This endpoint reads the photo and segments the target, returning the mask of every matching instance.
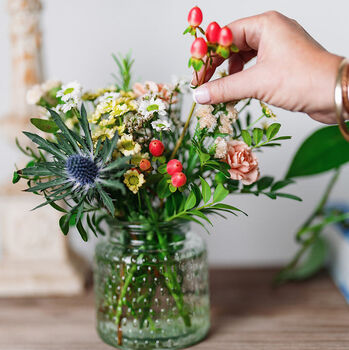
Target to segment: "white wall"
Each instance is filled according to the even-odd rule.
[[[322,1],[314,0],[303,1],[257,0],[233,1],[183,1],[137,0],[129,1],[97,0],[82,0],[54,1],[44,1],[43,25],[46,72],[46,78],[58,78],[64,81],[77,80],[87,87],[94,88],[112,82],[110,74],[115,68],[110,56],[111,52],[126,52],[131,48],[136,59],[135,70],[137,78],[164,81],[168,81],[173,73],[181,75],[190,73],[186,67],[190,43],[190,39],[181,35],[186,25],[187,12],[193,5],[199,5],[203,10],[205,23],[215,20],[222,24],[227,23],[235,19],[274,9],[296,19],[324,46],[329,50],[348,57],[349,51],[347,15],[349,10],[349,2],[345,0]],[[209,237],[203,233],[208,242],[211,262],[215,264],[252,265],[274,265],[287,261],[297,248],[293,242],[293,234],[298,225],[306,218],[319,198],[328,175],[300,181],[289,190],[303,197],[304,201],[300,203],[284,199],[273,201],[269,199],[243,196],[234,196],[229,202],[249,212],[249,217],[230,218],[229,221],[215,220],[215,229]],[[274,174],[280,177],[284,175],[293,153],[304,137],[320,125],[302,114],[276,110],[282,125],[283,134],[294,135],[293,139],[280,149],[269,150],[263,155],[259,156],[262,174]],[[9,61],[8,20],[5,8],[5,0],[1,0],[0,23],[0,116],[8,110]],[[334,193],[334,199],[346,199],[349,193],[347,180],[349,173],[347,168],[343,173]],[[2,140],[1,147],[3,156],[8,169],[1,168],[1,178],[5,180],[13,163]]]

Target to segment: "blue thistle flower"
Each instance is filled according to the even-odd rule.
[[[82,104],[79,120],[79,124],[83,132],[83,136],[67,128],[67,127],[59,115],[54,110],[49,110],[52,118],[60,131],[55,134],[57,142],[47,140],[36,134],[24,132],[26,136],[39,146],[39,148],[51,156],[51,161],[37,162],[35,166],[22,169],[17,172],[19,176],[29,179],[29,187],[26,191],[31,192],[42,193],[47,200],[34,209],[50,204],[58,210],[67,213],[60,219],[60,225],[64,234],[68,234],[70,218],[74,215],[76,226],[83,239],[87,241],[87,234],[81,222],[85,213],[90,228],[95,232],[89,213],[100,210],[100,201],[114,217],[115,208],[109,191],[120,191],[125,194],[125,187],[122,182],[122,175],[130,166],[128,162],[130,157],[122,157],[112,162],[112,154],[117,144],[118,136],[116,132],[112,140],[106,139],[102,141],[101,137],[94,146],[85,108]],[[56,201],[62,200],[69,206],[69,211],[59,206]],[[95,229],[99,225],[95,224]],[[32,181],[35,185],[31,186]]]
[[[69,156],[66,162],[66,170],[70,180],[74,183],[74,188],[83,187],[87,189],[91,187],[95,186],[99,173],[99,167],[91,157],[86,156],[79,154],[74,154]]]

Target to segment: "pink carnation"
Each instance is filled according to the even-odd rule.
[[[227,142],[227,154],[223,161],[227,162],[231,168],[229,171],[232,180],[241,180],[243,184],[248,185],[253,183],[257,181],[259,177],[259,173],[258,162],[257,157],[253,153],[251,149],[247,144],[242,141],[234,140]]]

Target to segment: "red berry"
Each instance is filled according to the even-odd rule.
[[[188,22],[191,27],[198,27],[202,22],[203,17],[202,12],[200,8],[196,6],[197,7],[193,7],[189,12],[188,17]]]
[[[161,156],[164,151],[164,147],[165,148],[162,142],[158,140],[152,140],[149,145],[149,150],[150,152],[153,156],[157,157]]]
[[[220,45],[224,47],[227,47],[233,44],[233,35],[231,31],[228,27],[223,27],[220,31],[218,39],[219,46]]]
[[[139,167],[142,171],[146,171],[150,169],[151,165],[150,161],[147,159],[141,159],[139,166]]]
[[[175,159],[171,159],[167,164],[167,173],[170,175],[174,175],[176,173],[181,172],[183,168],[182,164],[179,160]]]
[[[192,44],[191,49],[191,55],[192,57],[197,59],[201,59],[206,55],[207,51],[207,45],[206,41],[202,38],[196,38]]]
[[[217,22],[211,22],[207,27],[205,34],[208,41],[208,42],[213,43],[217,43],[218,41],[219,36],[221,28]]]
[[[186,175],[182,172],[178,172],[171,176],[171,182],[174,187],[181,187],[185,185],[187,181]]]

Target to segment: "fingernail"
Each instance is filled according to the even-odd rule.
[[[209,91],[207,87],[206,87],[203,86],[198,88],[193,91],[193,98],[196,103],[203,104],[208,104],[210,101],[210,96]]]

